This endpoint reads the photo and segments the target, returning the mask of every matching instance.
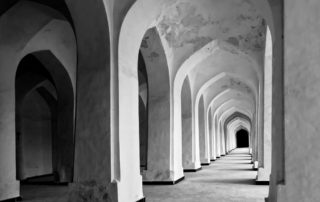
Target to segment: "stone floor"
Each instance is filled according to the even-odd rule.
[[[263,202],[265,197],[268,195],[268,186],[259,185],[255,185],[256,171],[252,171],[252,164],[250,164],[250,157],[248,154],[248,149],[236,149],[230,154],[215,161],[209,166],[203,166],[203,169],[195,173],[185,173],[185,179],[178,184],[169,186],[161,185],[156,186],[150,185],[144,186],[144,192],[147,202],[230,202]],[[66,202],[65,196],[68,194],[68,186],[43,186],[23,185],[21,191],[24,201],[31,202]]]
[[[172,186],[160,185],[144,185],[144,192],[147,202],[225,202],[263,202],[268,194],[268,186],[260,185],[255,185],[255,180],[257,172],[252,170],[252,164],[250,164],[251,159],[247,148],[241,148],[233,151],[228,155],[217,160],[208,166],[203,166],[202,170],[195,173],[185,173],[185,180],[184,180],[177,184]]]

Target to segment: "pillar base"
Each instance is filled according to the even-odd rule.
[[[12,199],[1,200],[1,202],[21,202],[23,198],[20,196],[19,197],[11,198]]]
[[[0,183],[0,190],[4,190],[5,191],[4,193],[0,193],[0,201],[4,201],[9,200],[15,201],[20,198],[21,198],[20,193],[20,182],[15,180],[11,181],[7,180],[9,181],[5,181],[5,184]]]
[[[184,169],[184,172],[196,172],[202,169],[202,167],[195,169]]]
[[[210,164],[211,160],[208,158],[203,159],[201,161],[201,165],[206,165]]]
[[[281,184],[277,184],[272,193],[269,192],[269,194],[268,198],[265,198],[265,202],[282,201],[289,201],[286,195],[285,185]],[[274,193],[275,192],[277,193]]]
[[[253,170],[256,170],[257,172],[258,168],[258,161],[254,161],[253,164]]]
[[[143,181],[143,185],[174,185],[182,181],[182,179],[183,181],[185,177],[184,176],[179,179],[175,181]]]
[[[144,196],[143,198],[137,201],[138,202],[146,202],[146,198]]]
[[[270,175],[271,171],[263,168],[260,168],[259,167],[257,176],[256,180],[256,184],[259,185],[269,185],[270,177]]]
[[[195,172],[200,170],[201,169],[201,165],[200,162],[193,162],[185,166],[183,171],[186,172]]]
[[[209,163],[203,163],[200,165],[205,166],[209,166],[211,164]]]
[[[175,184],[180,181],[184,178],[183,170],[182,167],[181,168],[173,171],[174,170],[147,170],[143,171],[143,184],[163,184],[161,183],[168,184]]]
[[[146,170],[144,170],[142,174],[143,182],[165,182],[171,182],[176,181],[180,179],[184,176],[182,167],[178,170],[179,169],[175,170],[164,169],[162,170],[158,169],[150,170],[152,169]]]
[[[270,184],[269,181],[260,181],[256,180],[256,185],[269,185]]]

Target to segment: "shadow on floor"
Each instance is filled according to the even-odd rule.
[[[242,158],[232,157],[225,157],[224,159],[220,159],[226,161],[234,160],[241,161],[239,160],[243,161],[241,160],[250,161],[251,161],[251,158],[247,158],[241,157]]]
[[[20,186],[21,191],[22,201],[31,202],[55,202],[66,201],[63,199],[67,196],[69,189],[67,185],[48,185],[40,184],[42,185],[36,184],[24,184]]]
[[[251,168],[220,168],[222,169],[217,169],[219,170],[234,171],[255,171]]]
[[[251,185],[255,185],[255,179],[211,179],[209,180],[203,179],[201,180],[193,180],[196,182],[204,183],[221,184],[234,184]]]
[[[234,162],[222,161],[224,162],[221,161],[218,163],[223,164],[248,164],[246,165],[251,164],[253,163],[250,162]]]
[[[246,155],[228,155],[223,158],[252,158],[250,156]]]

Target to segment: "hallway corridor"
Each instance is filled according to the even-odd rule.
[[[230,154],[219,159],[207,166],[203,166],[201,170],[195,173],[185,173],[185,179],[181,182],[173,186],[167,186],[161,185],[157,186],[149,185],[144,185],[144,191],[147,202],[193,202],[197,201],[202,202],[210,202],[214,201],[221,202],[251,202],[264,201],[264,198],[268,196],[268,186],[260,185],[255,185],[255,180],[257,172],[252,170],[252,164],[250,163],[251,157],[248,153],[248,149],[246,148],[234,149]]]

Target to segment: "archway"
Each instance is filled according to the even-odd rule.
[[[251,145],[250,144],[251,122],[246,119],[241,117],[237,117],[235,118],[227,124],[227,135],[229,139],[229,152],[230,152],[236,148],[236,131],[237,131],[241,128],[243,128],[247,130],[249,134],[249,154],[250,152]]]
[[[54,182],[72,182],[73,178],[74,144],[74,94],[72,84],[69,76],[62,64],[58,60],[50,51],[41,51],[25,56],[20,62],[17,70],[15,83],[16,105],[17,163],[17,180],[24,180],[30,178],[45,176],[45,178],[36,180],[42,180]],[[47,176],[48,175],[52,176],[52,178]]]
[[[237,131],[236,134],[236,142],[237,148],[240,148],[249,147],[249,136],[248,131],[244,129],[241,129]]]
[[[227,150],[229,153],[232,149],[236,148],[236,136],[235,138],[236,133],[239,129],[238,125],[235,124],[241,124],[241,126],[245,127],[249,134],[249,148],[251,151],[252,147],[251,141],[252,137],[252,132],[251,134],[252,126],[252,121],[248,115],[247,115],[243,112],[236,110],[238,111],[233,112],[233,114],[229,115],[229,113],[227,113],[224,115],[229,117],[225,119],[224,124],[224,132],[226,136],[227,142]]]
[[[142,175],[144,183],[157,183],[163,181],[171,181],[169,173],[170,167],[170,90],[169,71],[165,52],[158,31],[156,27],[152,27],[146,31],[141,43],[138,60],[139,95],[145,106],[139,105],[139,118],[140,122],[139,126],[140,140],[140,165],[142,169]]]
[[[0,103],[1,113],[0,118],[1,126],[1,139],[0,166],[3,173],[0,177],[0,200],[14,198],[20,196],[20,185],[16,157],[17,146],[16,141],[16,105],[19,101],[16,95],[16,80],[18,64],[22,59],[30,53],[46,67],[47,71],[51,73],[52,79],[56,84],[55,78],[61,78],[58,70],[61,66],[65,67],[64,71],[66,72],[72,85],[72,92],[75,92],[76,84],[76,69],[77,59],[75,37],[71,26],[59,13],[48,7],[29,1],[19,1],[8,10],[1,15],[0,24],[1,29],[0,38],[1,45],[0,48],[0,72],[1,78]],[[73,159],[74,148],[66,146],[74,137],[61,142],[61,149],[58,154],[56,166],[58,182],[68,182],[72,180],[73,176],[73,162],[69,165],[69,158]],[[42,104],[48,104],[45,102],[50,102],[50,94],[54,94],[54,90],[49,90],[53,85],[45,81],[42,88],[37,89],[34,93],[42,99]],[[62,115],[69,120],[60,123],[70,126],[63,133],[73,134],[73,106],[73,101],[74,95],[70,94],[72,98],[72,103],[65,104],[68,109],[72,109],[72,114],[65,110],[60,110],[70,114],[72,118],[66,115]],[[35,77],[30,77],[30,80],[25,83],[35,86],[41,82]],[[62,81],[63,89],[67,90],[69,85],[65,85]],[[31,90],[33,88],[24,84],[24,88]],[[71,151],[63,149],[68,147]],[[69,96],[58,95],[66,98]],[[61,87],[55,86],[56,90]],[[62,134],[59,138],[63,139]],[[63,151],[66,155],[62,155]]]

